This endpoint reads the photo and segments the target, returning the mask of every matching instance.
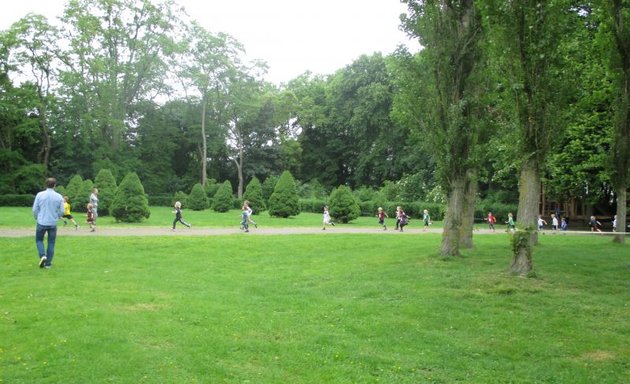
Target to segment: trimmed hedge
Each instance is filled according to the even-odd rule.
[[[7,194],[3,195],[0,195],[0,206],[25,207],[30,207],[34,204],[35,195],[27,194]]]
[[[169,194],[157,194],[155,195],[149,195],[148,198],[150,207],[151,206],[169,207],[172,206],[173,195]]]

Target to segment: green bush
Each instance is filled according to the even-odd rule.
[[[278,176],[268,176],[262,184],[262,190],[263,198],[265,201],[267,209],[269,207],[268,203],[270,198],[273,193],[276,184],[278,180]]]
[[[330,214],[332,218],[343,223],[347,223],[359,217],[360,213],[360,207],[350,188],[346,186],[340,186],[332,192],[328,202]]]
[[[150,206],[154,206],[169,207],[173,205],[174,201],[172,201],[173,197],[173,195],[169,194],[155,194],[153,195],[148,195],[148,199],[149,203]]]
[[[175,203],[175,202],[179,201],[182,205],[184,207],[188,207],[188,201],[189,195],[182,191],[178,191],[170,198],[170,202],[168,206],[173,207]]]
[[[300,211],[298,194],[294,178],[289,171],[284,171],[278,180],[272,194],[269,199],[268,206],[270,216],[281,217],[288,217],[298,215]]]
[[[73,176],[65,187],[66,191],[66,194],[68,197],[72,206],[73,211],[82,212],[86,212],[90,193],[85,194],[83,184],[84,183],[83,178],[77,174]]]
[[[312,199],[300,199],[299,202],[300,212],[319,213],[323,212],[323,207],[327,204],[325,199],[310,198]]]
[[[233,191],[232,186],[229,180],[226,180],[218,189],[215,195],[214,194],[212,209],[217,212],[228,212],[233,206],[234,202]]]
[[[125,222],[140,222],[145,218],[149,218],[150,214],[148,198],[144,191],[144,188],[138,176],[134,171],[126,175],[121,182],[117,190],[110,208],[112,216],[118,221]]]
[[[5,194],[0,196],[0,206],[28,207],[33,205],[35,197],[35,195],[27,194]]]
[[[255,214],[262,212],[266,210],[266,205],[263,197],[262,190],[262,186],[258,178],[254,177],[248,184],[245,191],[243,195],[243,200],[248,200],[250,206]]]
[[[188,197],[188,208],[195,211],[202,211],[208,208],[208,198],[205,191],[203,187],[200,183],[196,183],[192,188],[190,193]]]
[[[94,187],[98,188],[98,196],[99,200],[98,209],[98,216],[110,215],[110,207],[117,189],[116,180],[112,173],[109,169],[101,169],[98,173],[95,179]]]
[[[217,192],[221,185],[217,183],[215,179],[207,179],[207,184],[204,188],[208,197],[209,202],[211,201],[214,196]]]

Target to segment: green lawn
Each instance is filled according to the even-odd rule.
[[[170,237],[60,237],[53,270],[38,269],[33,238],[0,238],[0,383],[500,383],[630,383],[630,251],[601,236],[543,236],[535,254],[536,278],[516,278],[505,273],[510,260],[507,235],[476,236],[476,247],[457,260],[446,261],[437,256],[440,234],[392,236],[329,233],[319,235]]]

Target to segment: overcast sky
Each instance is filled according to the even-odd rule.
[[[399,44],[407,45],[412,51],[418,50],[418,43],[410,40],[399,28],[399,15],[407,9],[397,0],[179,0],[175,1],[184,6],[190,16],[213,33],[222,32],[229,33],[243,44],[250,59],[261,59],[269,64],[268,80],[277,84],[288,81],[308,70],[318,74],[330,74],[351,63],[361,55],[379,52],[386,54],[392,53]],[[61,14],[66,0],[15,0],[9,8],[4,3],[0,15],[0,29],[5,30],[13,23],[30,12],[42,14],[52,21]]]

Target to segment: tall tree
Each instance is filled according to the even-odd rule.
[[[476,73],[481,55],[480,42],[482,35],[480,16],[471,0],[450,1],[438,0],[428,1],[406,0],[410,14],[403,18],[403,25],[409,34],[417,36],[425,48],[422,53],[425,67],[416,69],[425,72],[427,85],[424,89],[424,99],[415,103],[424,105],[419,121],[423,132],[433,151],[443,187],[447,195],[447,211],[445,216],[441,252],[445,256],[457,256],[464,241],[472,239],[472,224],[476,179],[476,149],[479,135],[478,130],[480,126],[476,121],[476,102],[480,81]]]
[[[117,154],[125,154],[125,144],[132,140],[137,118],[134,107],[137,102],[155,97],[164,88],[164,75],[167,71],[166,58],[174,49],[174,30],[179,25],[173,0],[166,0],[156,3],[150,0],[69,0],[62,18],[70,47],[65,58],[68,69],[63,72],[64,94],[70,99],[77,98],[81,100],[77,105],[83,131],[91,131],[93,149],[97,157],[114,161]]]
[[[200,182],[203,186],[207,186],[208,141],[208,125],[215,131],[226,130],[228,119],[226,111],[226,97],[231,76],[244,51],[243,46],[229,35],[221,33],[217,35],[213,35],[198,24],[193,22],[187,41],[187,49],[184,55],[179,58],[183,61],[177,65],[180,67],[179,79],[186,90],[192,87],[201,103],[201,128],[199,150],[199,157],[201,168]],[[187,91],[186,98],[191,101]]]
[[[517,224],[520,229],[534,229],[539,212],[539,203],[541,191],[541,174],[544,162],[549,152],[551,134],[561,134],[561,126],[554,121],[554,117],[560,117],[561,104],[560,93],[562,78],[561,62],[558,47],[558,38],[566,32],[564,22],[568,9],[567,1],[562,0],[538,1],[517,1],[481,0],[484,12],[485,27],[490,34],[490,48],[505,82],[501,84],[506,94],[506,99],[513,109],[514,125],[518,131],[519,180],[519,206],[517,216]],[[512,263],[512,270],[516,273],[525,274],[532,269],[531,259],[520,257],[524,254],[518,253]],[[532,230],[530,237],[531,244],[537,243],[537,232]]]
[[[607,16],[604,22],[610,32],[611,43],[609,52],[610,56],[610,64],[615,80],[615,98],[614,109],[615,113],[614,126],[614,134],[612,143],[611,158],[612,183],[616,193],[618,227],[622,232],[626,232],[627,198],[627,190],[630,177],[630,1],[625,0],[602,1]],[[614,242],[625,243],[625,235],[619,234],[614,237]]]

